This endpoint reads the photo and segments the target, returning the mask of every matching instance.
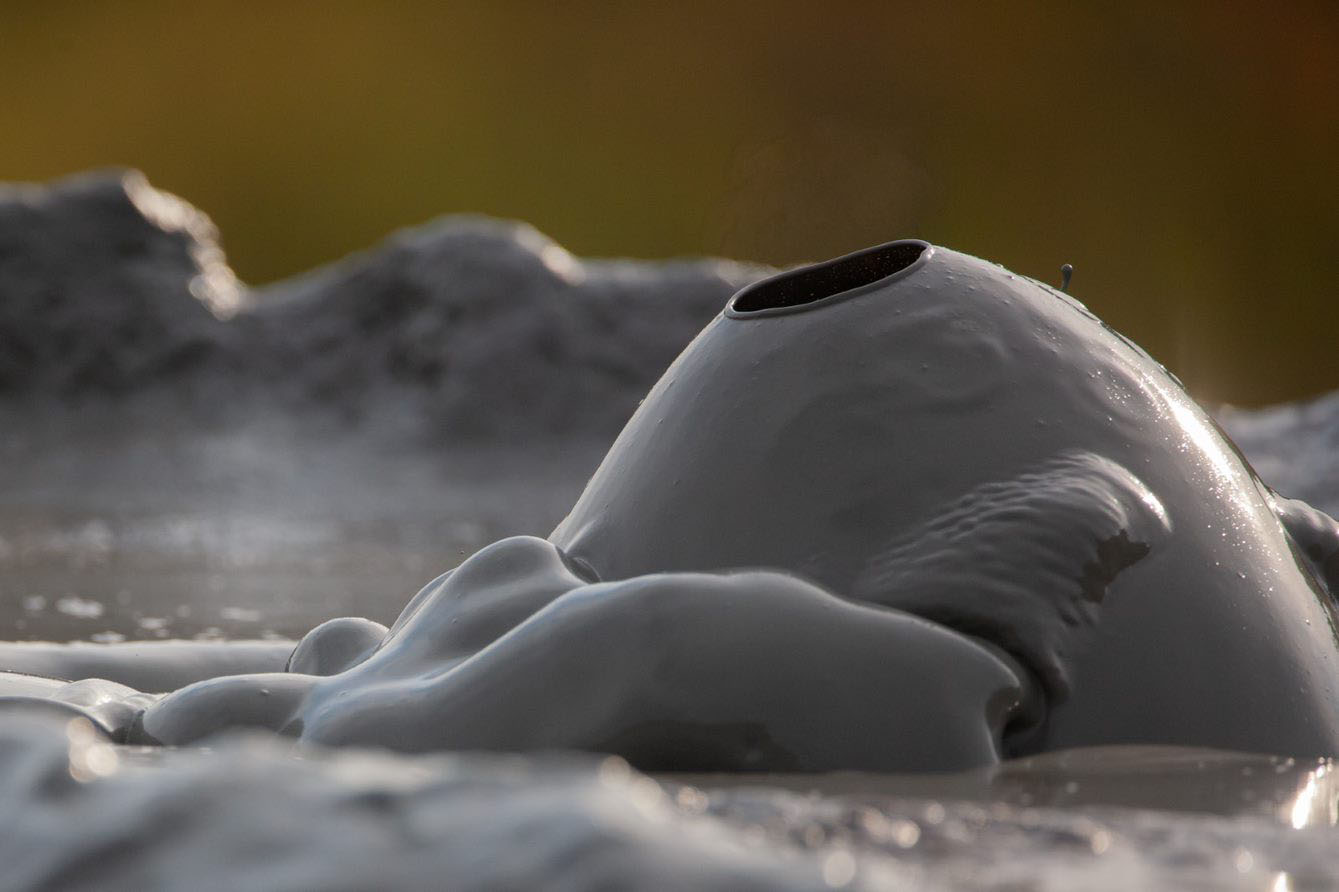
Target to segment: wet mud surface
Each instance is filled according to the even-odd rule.
[[[385,444],[361,432],[336,429],[328,438],[273,429],[157,434],[130,432],[117,437],[73,421],[55,430],[9,432],[6,454],[7,477],[0,501],[0,637],[5,640],[94,641],[300,637],[318,623],[337,616],[365,616],[389,624],[421,585],[489,542],[516,533],[545,534],[572,502],[604,445],[580,440],[550,442],[540,463],[520,448],[478,446],[430,451]]]
[[[456,754],[408,758],[355,750],[295,754],[270,736],[215,739],[206,751],[115,748],[67,717],[9,712],[0,733],[0,810],[7,828],[0,845],[13,888],[99,889],[173,885],[204,889],[413,888],[443,883],[466,890],[505,887],[773,889],[1328,889],[1334,886],[1334,790],[1331,765],[1200,751],[1075,751],[1060,765],[1005,766],[994,773],[900,777],[645,776],[616,760],[573,756],[514,757]]]

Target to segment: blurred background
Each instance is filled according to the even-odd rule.
[[[528,3],[8,2],[0,6],[0,179],[39,181],[91,167],[131,165],[214,216],[237,274],[256,285],[287,276],[374,243],[390,230],[447,212],[470,211],[528,220],[578,254],[648,257],[712,254],[779,264],[819,259],[896,237],[921,236],[1054,282],[1064,261],[1077,267],[1072,292],[1178,373],[1201,400],[1253,406],[1339,388],[1335,301],[1339,256],[1339,4],[1126,3]]]

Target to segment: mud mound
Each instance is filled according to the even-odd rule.
[[[427,420],[434,429],[460,436],[525,433],[614,432],[631,413],[643,393],[695,333],[719,311],[732,293],[764,271],[720,261],[633,262],[579,260],[528,225],[471,217],[452,217],[397,234],[376,249],[257,293],[257,309],[239,322],[255,328],[255,337],[289,399],[336,406],[358,415],[396,413]]]
[[[225,350],[229,328],[222,319],[237,312],[246,300],[224,260],[209,218],[181,200],[152,188],[138,172],[114,172],[74,177],[48,187],[0,185],[0,394],[21,398],[52,394],[69,397],[135,393],[196,372]]]
[[[175,396],[187,416],[213,418],[280,408],[287,412],[313,410],[380,425],[461,436],[555,433],[613,434],[663,369],[734,291],[766,271],[717,260],[645,262],[579,260],[526,224],[453,216],[399,233],[370,251],[277,285],[248,290],[232,275],[208,216],[131,171],[89,174],[45,186],[0,186],[0,398],[40,414],[58,404]]]
[[[1254,410],[1227,409],[1219,413],[1218,420],[1250,460],[1263,479],[1283,495],[1304,500],[1332,515],[1339,515],[1339,464],[1334,459],[1339,453],[1339,393],[1331,393],[1315,399]]]

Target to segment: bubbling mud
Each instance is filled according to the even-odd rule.
[[[84,718],[115,743],[181,746],[232,729],[255,727],[314,744],[375,746],[407,752],[577,750],[617,754],[642,770],[720,772],[928,771],[986,767],[1008,756],[1111,743],[1173,744],[1301,755],[1339,754],[1339,640],[1329,586],[1339,527],[1324,513],[1275,497],[1167,372],[1068,296],[968,256],[913,241],[893,243],[746,287],[678,358],[633,416],[569,515],[546,540],[522,535],[491,544],[421,590],[390,627],[357,617],[327,621],[282,653],[177,644],[130,686],[111,680],[65,682],[12,673],[0,677],[0,708],[36,708]],[[88,674],[89,663],[62,665],[59,652],[5,667],[70,679]],[[134,659],[123,649],[103,673],[123,682]]]

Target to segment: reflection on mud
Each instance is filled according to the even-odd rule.
[[[298,637],[325,619],[348,614],[390,621],[423,584],[486,543],[513,532],[545,533],[568,507],[605,444],[552,444],[544,456],[522,455],[497,446],[408,452],[384,447],[367,433],[344,431],[320,440],[272,428],[169,435],[104,435],[95,440],[77,427],[11,434],[5,454],[7,476],[0,497],[0,640],[97,641]]]
[[[1112,746],[1068,750],[1012,761],[977,771],[949,774],[874,775],[856,772],[821,775],[718,775],[658,774],[663,780],[705,788],[764,786],[872,803],[917,796],[928,800],[996,802],[1021,808],[1107,809],[1152,809],[1233,817],[1250,816],[1276,820],[1298,829],[1339,826],[1339,777],[1334,759],[1309,760],[1191,748],[1152,746]]]
[[[1339,826],[1339,785],[1335,779],[1333,760],[1325,760],[1304,774],[1305,779],[1285,815],[1294,828],[1299,829],[1309,826]]]
[[[461,888],[604,887],[735,889],[1213,889],[1282,892],[1333,887],[1334,831],[1313,823],[1294,829],[1289,812],[1302,797],[1334,802],[1330,766],[1205,751],[1128,747],[1063,753],[968,776],[644,776],[616,757],[451,755],[411,758],[357,751],[293,750],[272,737],[234,737],[214,741],[208,751],[111,746],[93,727],[48,705],[9,713],[0,729],[0,790],[9,806],[0,825],[0,856],[20,888],[143,888],[143,876],[180,878],[182,886],[206,876],[226,876],[249,888],[274,888],[298,864],[309,887],[420,888],[448,875]],[[1180,784],[1185,812],[1108,806],[1123,787],[1152,800],[1174,774],[1198,779]],[[1250,812],[1245,797],[1183,796],[1194,785],[1206,791],[1226,784],[1250,788],[1276,811]],[[1019,804],[1023,792],[1064,805],[1091,800],[1084,808]],[[163,832],[164,814],[178,820],[171,832]],[[1223,805],[1227,814],[1193,813]]]

